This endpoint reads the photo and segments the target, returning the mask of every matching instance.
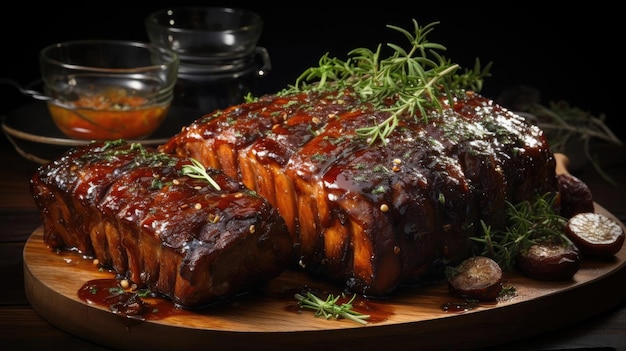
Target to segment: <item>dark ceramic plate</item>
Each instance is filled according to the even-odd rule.
[[[73,147],[87,144],[89,141],[68,138],[56,127],[49,114],[45,102],[38,102],[17,108],[1,118],[3,131],[18,153],[29,160],[42,164],[46,163],[56,158],[66,151]],[[182,127],[191,123],[203,115],[196,110],[172,106],[167,117],[161,126],[148,138],[139,140],[130,140],[130,142],[136,142],[146,145],[156,146],[164,143],[172,136],[180,131]]]

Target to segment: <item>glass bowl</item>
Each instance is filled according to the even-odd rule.
[[[177,54],[171,50],[149,43],[113,40],[83,40],[58,43],[43,48],[40,52],[40,67],[45,93],[49,98],[47,106],[55,125],[70,138],[88,140],[141,139],[147,137],[157,129],[167,116],[173,96],[173,91],[177,78],[179,59]]]
[[[200,62],[209,63],[217,61],[226,61],[254,55],[257,43],[262,33],[263,21],[259,14],[240,8],[218,7],[206,7],[188,6],[161,9],[148,15],[145,20],[146,31],[151,42],[176,51],[182,62]]]

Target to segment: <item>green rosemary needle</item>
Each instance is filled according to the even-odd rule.
[[[615,182],[602,168],[598,160],[591,152],[591,139],[598,139],[619,146],[623,143],[610,129],[604,122],[607,117],[603,114],[596,116],[577,107],[571,106],[567,101],[550,102],[549,108],[536,102],[530,103],[523,108],[520,112],[529,112],[538,126],[544,131],[553,152],[569,153],[568,147],[571,145],[581,145],[584,156],[601,176],[612,185],[617,186]]]
[[[482,70],[478,59],[473,69],[459,73],[461,66],[452,63],[437,52],[447,49],[442,45],[430,42],[426,38],[438,22],[434,22],[422,27],[413,19],[414,33],[399,27],[390,25],[386,26],[401,33],[408,39],[410,46],[409,51],[393,43],[386,44],[392,51],[391,57],[381,58],[381,45],[379,44],[376,51],[365,48],[357,48],[348,53],[349,58],[345,61],[329,57],[328,53],[321,57],[318,67],[312,67],[303,72],[297,79],[295,85],[283,91],[284,93],[312,90],[319,91],[341,89],[353,89],[363,101],[371,103],[381,110],[389,112],[391,116],[380,124],[369,127],[358,128],[357,134],[368,139],[370,144],[378,140],[385,144],[387,138],[397,126],[402,118],[409,117],[417,120],[419,116],[427,122],[427,110],[443,110],[442,98],[446,95],[451,102],[454,94],[466,89],[480,91],[484,77],[489,76],[490,63]]]
[[[553,194],[547,193],[542,196],[538,196],[534,202],[524,201],[514,205],[507,201],[507,216],[508,220],[507,227],[502,230],[493,230],[482,221],[483,237],[471,237],[472,240],[483,245],[481,254],[492,258],[505,270],[511,270],[517,255],[537,243],[565,243],[569,241],[565,233],[565,227],[567,219],[557,214],[554,209],[554,202],[556,198]]]
[[[182,170],[182,174],[194,178],[199,179],[203,179],[210,183],[216,190],[221,190],[221,187],[215,181],[207,172],[205,167],[198,161],[196,159],[190,158],[192,165],[183,165]]]
[[[369,319],[369,315],[362,314],[353,310],[352,302],[355,300],[356,294],[346,303],[338,304],[339,299],[344,294],[335,296],[331,293],[324,301],[312,293],[307,291],[306,296],[299,294],[295,294],[295,298],[299,301],[299,306],[303,308],[315,310],[315,316],[327,319],[335,319],[346,318],[363,325],[367,323],[366,319]]]

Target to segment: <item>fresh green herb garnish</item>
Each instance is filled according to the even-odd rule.
[[[500,297],[512,297],[516,296],[517,292],[516,288],[512,286],[503,286],[503,287],[499,294]]]
[[[524,201],[514,205],[507,201],[507,227],[503,230],[493,230],[482,222],[484,237],[472,237],[471,239],[483,245],[483,249],[480,254],[493,258],[504,270],[511,270],[517,255],[536,243],[565,243],[569,241],[565,234],[565,227],[567,219],[557,214],[554,209],[555,195],[546,194],[537,198],[536,202]]]
[[[473,70],[466,70],[461,74],[457,73],[460,67],[444,58],[438,51],[445,51],[445,46],[427,41],[426,37],[438,22],[434,22],[422,27],[413,19],[414,34],[402,28],[390,25],[386,26],[405,35],[411,46],[408,51],[398,45],[389,43],[386,45],[394,51],[390,57],[381,59],[381,44],[375,52],[365,48],[358,48],[349,52],[347,61],[331,58],[327,52],[319,61],[319,67],[312,67],[301,74],[296,81],[295,85],[284,92],[294,92],[310,90],[331,90],[348,88],[354,90],[365,101],[373,104],[382,111],[390,112],[391,116],[378,125],[360,128],[356,131],[359,136],[366,137],[371,144],[378,140],[385,144],[387,138],[397,126],[402,117],[418,118],[417,111],[427,121],[427,109],[443,110],[441,99],[445,93],[452,102],[453,94],[468,88],[478,92],[482,87],[483,78],[488,76],[491,63],[481,70],[478,59]],[[310,85],[306,82],[316,82]]]
[[[178,159],[170,155],[164,153],[149,151],[141,143],[129,143],[123,139],[118,139],[104,142],[100,150],[98,157],[105,160],[112,159],[122,156],[132,155],[134,165],[152,167],[167,165],[171,166],[175,164]],[[82,158],[89,160],[94,156],[90,154],[81,155]],[[129,146],[125,148],[121,148],[121,146]]]
[[[315,316],[327,319],[335,318],[334,319],[346,318],[361,324],[367,324],[366,319],[369,319],[369,315],[362,314],[353,310],[352,303],[356,297],[356,293],[347,303],[338,304],[339,299],[344,294],[335,296],[331,294],[324,301],[312,293],[307,291],[306,296],[299,294],[295,294],[295,297],[298,301],[301,308],[311,309],[315,311]]]
[[[603,114],[596,116],[575,107],[564,101],[550,103],[549,108],[538,103],[527,104],[525,112],[531,113],[536,119],[536,123],[545,133],[552,151],[570,154],[568,148],[571,144],[582,145],[582,151],[587,159],[601,176],[607,181],[613,185],[617,185],[608,174],[604,172],[596,158],[591,153],[590,143],[592,139],[598,139],[618,146],[622,145],[622,141],[616,136],[604,122],[607,117]]]
[[[216,190],[221,190],[221,188],[215,181],[207,172],[205,167],[198,161],[196,159],[190,158],[192,165],[183,165],[182,170],[182,174],[194,178],[199,179],[203,179],[210,183]]]
[[[152,295],[151,291],[149,289],[145,288],[146,289],[140,289],[132,291],[133,294],[139,297],[151,297]],[[125,289],[121,287],[112,287],[108,289],[108,293],[111,295],[119,295],[127,292],[127,289]],[[92,291],[92,295],[96,293],[95,286]]]

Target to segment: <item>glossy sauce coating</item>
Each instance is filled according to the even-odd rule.
[[[110,88],[99,93],[79,96],[78,100],[61,104],[57,101],[51,101],[46,104],[56,126],[66,135],[71,138],[85,140],[141,139],[147,137],[161,125],[170,110],[170,102],[159,104],[150,103],[146,98],[128,93],[125,89],[116,89]]]
[[[41,210],[44,223],[44,241],[53,248],[73,250],[98,258],[101,263],[138,284],[171,298],[175,303],[188,308],[198,307],[220,297],[240,293],[278,275],[292,260],[293,243],[283,220],[269,203],[237,181],[216,170],[206,170],[219,186],[219,190],[205,179],[192,177],[182,172],[185,166],[192,165],[190,160],[160,153],[137,144],[130,144],[122,140],[93,143],[73,150],[47,165],[41,167],[31,180],[32,193]]]
[[[496,228],[504,226],[505,201],[519,202],[556,189],[555,162],[541,130],[489,100],[474,93],[458,95],[450,107],[445,101],[443,111],[429,111],[427,116],[404,116],[385,142],[370,143],[358,134],[357,130],[377,125],[390,117],[390,113],[363,101],[349,90],[265,96],[254,102],[239,105],[207,115],[188,126],[159,149],[180,156],[192,156],[207,166],[218,168],[260,194],[278,208],[297,244],[297,263],[309,271],[323,275],[353,290],[374,295],[387,295],[402,282],[415,280],[433,271],[443,262],[460,262],[470,251],[469,237],[480,230],[480,219]]]

